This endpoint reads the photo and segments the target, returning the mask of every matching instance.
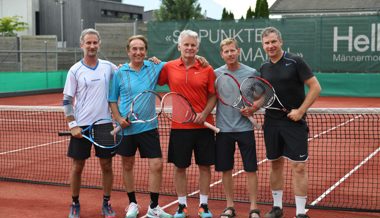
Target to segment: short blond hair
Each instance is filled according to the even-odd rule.
[[[237,50],[239,47],[237,40],[234,38],[227,38],[223,40],[222,40],[220,44],[220,51],[222,51],[223,46],[228,45],[234,44]]]

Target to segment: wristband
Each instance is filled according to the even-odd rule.
[[[71,129],[78,126],[77,122],[74,120],[75,121],[70,121],[68,124],[69,129]]]

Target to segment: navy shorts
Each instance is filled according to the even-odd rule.
[[[79,139],[71,136],[68,149],[67,156],[77,160],[83,160],[88,159],[91,155],[92,143],[86,139],[85,138],[81,138]],[[101,148],[97,146],[94,146],[95,150],[95,156],[101,158],[112,158],[115,154],[115,148],[111,149],[107,149]],[[84,129],[88,126],[83,126],[82,129]],[[87,135],[89,134],[85,133],[83,133]]]
[[[121,143],[118,147],[116,153],[122,156],[128,157],[135,156],[135,155],[138,148],[141,158],[162,158],[162,153],[160,143],[158,129],[149,130],[141,133],[130,135],[124,136]]]
[[[303,162],[308,159],[308,134],[309,130],[306,122],[295,122],[284,120],[279,120],[268,118],[266,118],[263,126],[266,151],[267,158],[270,160],[274,160],[278,159],[283,156],[293,161]]]
[[[215,171],[225,171],[232,170],[234,166],[234,159],[236,143],[239,146],[240,154],[242,158],[244,169],[247,172],[256,172],[257,170],[256,141],[255,143],[254,131],[247,131],[243,132],[221,132],[216,135],[216,152]]]
[[[170,134],[168,154],[168,163],[174,163],[175,166],[179,168],[188,168],[191,164],[191,160],[193,151],[194,151],[195,163],[199,165],[209,166],[214,164],[215,158],[215,136],[213,131],[207,128],[208,129],[172,129]]]

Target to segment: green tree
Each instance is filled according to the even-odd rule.
[[[267,0],[261,0],[260,7],[261,14],[261,18],[269,18],[269,11],[268,4]]]
[[[234,14],[232,12],[228,12],[224,7],[222,14],[222,18],[221,20],[223,21],[234,20]]]
[[[205,19],[204,15],[202,13],[202,9],[199,4],[197,0],[161,0],[161,4],[159,9],[155,13],[155,17],[156,17],[158,21],[165,21],[182,20],[197,19],[195,20]]]
[[[229,20],[235,20],[234,14],[230,11],[229,16]]]
[[[257,0],[256,3],[255,14],[255,18],[269,18],[269,12],[267,0]]]
[[[255,18],[259,18],[261,15],[261,13],[260,8],[261,10],[260,5],[262,0],[256,0],[256,4],[255,8],[254,15]]]
[[[3,36],[14,36],[18,35],[14,32],[22,31],[28,28],[28,24],[25,22],[18,21],[23,17],[19,16],[11,16],[13,17],[8,16],[6,17],[4,17],[0,18],[0,35]]]
[[[255,17],[255,13],[254,12],[251,8],[250,6],[246,13],[246,20],[250,20],[254,18]]]
[[[226,8],[223,8],[221,20],[226,20],[228,16],[228,12],[227,12]]]

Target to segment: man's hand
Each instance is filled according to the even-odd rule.
[[[301,120],[304,115],[304,112],[298,109],[292,109],[288,115],[287,113],[287,117],[291,120],[295,122],[299,121],[300,120]]]
[[[78,126],[71,128],[70,131],[72,136],[76,138],[81,138],[83,137],[81,133],[82,129]]]
[[[149,58],[148,59],[148,60],[156,64],[162,63],[161,62],[161,60],[154,56]]]
[[[196,113],[196,117],[193,122],[197,124],[202,124],[203,126],[203,124],[206,120],[207,116],[206,116],[202,113]]]
[[[128,118],[119,117],[117,120],[117,121],[123,129],[131,125],[131,123],[130,123]]]
[[[209,62],[202,56],[197,55],[195,56],[196,60],[198,60],[202,66],[202,67],[206,67],[209,66]]]

